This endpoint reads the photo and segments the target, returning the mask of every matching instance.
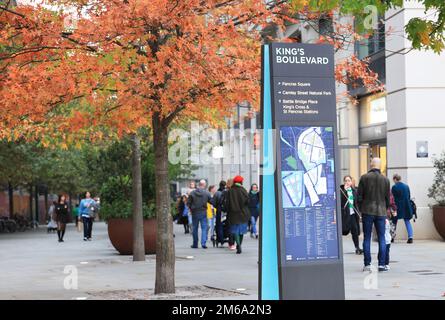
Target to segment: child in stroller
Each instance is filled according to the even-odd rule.
[[[224,243],[228,243],[229,241],[230,233],[229,226],[227,220],[228,219],[224,216],[220,219],[222,219],[223,231],[223,239],[220,240],[222,241],[218,241],[217,236],[217,230],[215,227],[211,238],[211,242],[212,240],[213,247],[217,247],[221,246],[222,247]]]
[[[48,216],[47,233],[55,233],[57,230],[57,226],[55,208],[56,202],[53,202],[49,209]]]

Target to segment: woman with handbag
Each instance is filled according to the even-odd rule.
[[[97,205],[95,201],[91,198],[91,194],[87,191],[85,194],[85,198],[81,200],[80,204],[79,205],[79,212],[82,220],[84,232],[84,241],[91,241],[92,237],[92,229],[93,223],[95,216],[95,211],[97,211]]]
[[[341,194],[341,207],[343,230],[343,235],[351,234],[352,238],[355,248],[355,253],[360,256],[363,252],[359,245],[360,225],[360,214],[356,204],[357,198],[357,190],[353,186],[353,181],[352,177],[348,175],[349,176],[345,176],[343,180],[344,184],[340,186]]]

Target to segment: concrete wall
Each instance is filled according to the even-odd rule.
[[[388,121],[387,125],[388,157],[388,176],[392,177],[393,173],[399,173],[404,181],[410,185],[412,197],[416,199],[418,210],[419,219],[414,225],[414,239],[440,239],[435,229],[432,220],[432,213],[428,206],[432,201],[427,196],[427,191],[431,184],[434,174],[432,159],[445,150],[445,54],[439,55],[430,52],[410,50],[411,44],[406,38],[403,28],[412,17],[425,17],[424,9],[417,4],[408,1],[403,9],[392,10],[386,14],[386,29],[391,32],[386,41],[386,71]],[[416,158],[416,141],[428,141],[429,149],[429,158]],[[402,223],[397,234],[401,238],[406,238],[406,232]]]

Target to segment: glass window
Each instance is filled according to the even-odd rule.
[[[367,38],[356,42],[355,48],[356,54],[360,60],[373,54],[385,49],[385,25],[382,18],[379,18],[378,28],[371,33]],[[366,35],[366,31],[361,34]]]

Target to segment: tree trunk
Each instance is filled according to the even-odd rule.
[[[145,261],[145,251],[144,234],[143,223],[142,200],[142,192],[141,169],[141,157],[140,140],[136,133],[132,137],[132,192],[133,214],[133,261]]]
[[[35,218],[30,221],[39,221],[39,187],[36,183],[35,190]]]
[[[8,182],[8,189],[9,207],[9,218],[12,219],[14,214],[14,189],[11,182]]]
[[[32,222],[33,218],[33,188],[32,184],[30,184],[29,189],[29,210],[30,208],[29,218]]]
[[[153,134],[155,158],[155,171],[156,203],[157,227],[156,260],[156,271],[155,294],[166,293],[175,293],[175,250],[173,238],[173,223],[170,211],[170,199],[168,169],[168,129],[167,125],[163,124],[158,113],[153,114]]]
[[[44,199],[45,203],[45,212],[43,216],[46,217],[43,220],[47,220],[47,215],[49,207],[48,206],[48,189],[49,188],[45,187]],[[44,224],[45,221],[43,221]]]

